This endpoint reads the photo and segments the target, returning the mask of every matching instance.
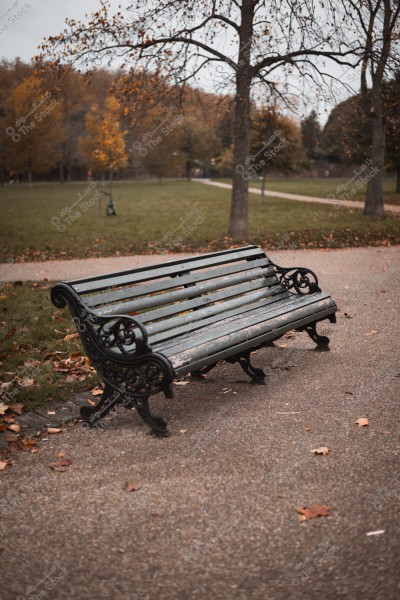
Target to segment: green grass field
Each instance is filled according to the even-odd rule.
[[[83,195],[87,186],[83,184],[37,184],[30,188],[24,185],[8,185],[0,189],[0,204],[2,215],[0,226],[0,261],[44,260],[55,258],[64,258],[156,253],[162,248],[168,251],[203,251],[233,246],[242,243],[261,243],[267,248],[276,245],[283,237],[296,247],[338,247],[368,245],[395,244],[400,242],[400,217],[391,216],[386,219],[363,217],[359,209],[349,209],[270,198],[261,206],[258,196],[252,195],[250,199],[250,232],[248,240],[233,240],[227,237],[230,197],[230,191],[206,186],[198,182],[170,181],[160,184],[151,181],[145,182],[116,183],[114,189],[117,217],[104,217],[107,197],[102,198],[101,211],[97,202],[83,210],[79,208],[80,204],[78,193]],[[84,201],[93,199],[96,190],[90,190]],[[197,216],[190,215],[190,210],[197,206]],[[54,224],[63,225],[64,231],[59,231]],[[165,241],[161,241],[170,231],[171,237]],[[74,206],[69,215],[64,209]],[[299,191],[300,182],[295,182]]]
[[[351,178],[314,178],[294,179],[267,179],[266,186],[266,191],[272,191],[289,193],[324,198],[331,194],[337,199],[341,198],[351,200],[364,201],[366,185],[354,187],[354,183],[350,182]],[[400,205],[400,193],[395,192],[396,183],[394,178],[384,180],[384,200],[386,204]],[[256,187],[261,188],[261,179],[250,180],[250,187]],[[231,179],[219,179],[215,181],[231,183]],[[345,189],[337,189],[341,186],[345,186]]]

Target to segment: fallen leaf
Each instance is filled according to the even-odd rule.
[[[312,428],[311,427],[307,427],[306,429],[305,427],[305,431],[310,432],[312,432]]]
[[[377,334],[379,333],[378,330],[374,329],[372,329],[372,330],[364,334],[364,335],[368,336]]]
[[[303,521],[308,519],[312,519],[321,516],[329,516],[329,507],[325,505],[314,504],[308,507],[304,506],[300,506],[296,508],[296,511],[304,517]]]
[[[67,334],[63,339],[63,341],[67,341],[72,339],[76,339],[79,335],[78,333],[73,333],[71,334]]]
[[[102,394],[103,393],[103,389],[98,387],[91,389],[91,393],[93,396],[97,396]]]
[[[29,387],[34,385],[34,379],[27,377],[22,377],[24,378],[20,379],[17,380],[20,387]]]
[[[68,459],[64,459],[57,462],[51,463],[50,462],[49,467],[56,471],[60,472],[64,472],[66,471],[68,466],[72,465],[72,461]]]
[[[7,425],[3,424],[0,424],[0,432],[3,431],[7,430]]]
[[[21,415],[23,411],[24,405],[21,403],[16,403],[18,404],[10,405],[9,408],[10,410],[19,415]]]
[[[47,433],[52,434],[56,434],[61,432],[62,430],[60,428],[56,428],[48,427],[47,429]]]
[[[180,433],[184,434],[188,432],[188,429],[180,429]]]
[[[355,421],[355,424],[359,425],[361,427],[365,427],[369,425],[369,423],[368,418],[360,418]]]
[[[57,458],[63,458],[65,457],[65,453],[62,451],[57,454]]]
[[[188,382],[190,381],[174,381],[174,384],[180,386],[184,386],[190,383]]]
[[[6,433],[4,436],[4,440],[8,442],[17,442],[19,437],[18,435],[9,433]]]
[[[9,407],[10,406],[3,403],[0,403],[0,414],[4,415],[6,411]]]
[[[36,448],[32,448],[31,451],[31,453],[37,453],[40,451]]]
[[[331,450],[327,447],[319,447],[319,448],[311,450],[310,452],[311,452],[318,455],[327,455],[330,451]]]
[[[377,530],[375,531],[367,532],[366,535],[369,536],[381,535],[381,534],[385,533],[385,530]]]
[[[23,446],[29,447],[32,446],[36,446],[37,444],[37,440],[33,438],[23,438],[21,441]]]
[[[50,415],[54,415],[57,413],[54,411],[47,411],[47,414]]]
[[[8,427],[9,429],[9,430],[13,431],[17,433],[20,432],[20,426],[17,424],[13,424]]]
[[[136,491],[140,489],[142,487],[140,483],[138,481],[132,480],[134,481],[126,482],[126,483],[124,487],[124,490],[128,492]]]
[[[12,462],[8,460],[4,461],[0,461],[0,471],[5,469],[8,465],[12,464]]]

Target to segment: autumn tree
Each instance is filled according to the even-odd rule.
[[[397,41],[400,33],[400,0],[367,0],[363,3],[356,0],[342,0],[348,16],[352,18],[358,34],[357,45],[363,44],[360,54],[360,89],[365,120],[365,127],[371,131],[372,138],[371,149],[369,155],[371,162],[371,175],[368,180],[365,200],[364,215],[384,216],[383,186],[385,143],[385,122],[383,92],[384,80],[395,66],[399,66],[400,53]]]
[[[308,160],[311,162],[318,160],[322,155],[320,144],[321,132],[321,127],[318,119],[318,115],[315,109],[313,109],[308,116],[304,117],[301,121],[300,128],[301,126],[301,136],[303,145],[306,151]]]
[[[203,171],[207,170],[211,160],[219,153],[219,143],[214,131],[209,125],[187,118],[182,121],[178,131],[178,139],[179,149],[184,159],[185,164],[184,169],[187,180],[191,179],[192,169],[197,166]]]
[[[103,110],[97,106],[93,106],[91,111],[87,114],[85,119],[86,127],[86,135],[80,139],[79,148],[82,155],[85,158],[90,169],[99,170],[103,173],[108,172],[111,186],[113,174],[117,169],[124,167],[127,163],[127,155],[125,147],[124,131],[122,131],[120,123],[120,106],[117,100],[113,96],[109,96],[106,100]]]
[[[274,170],[286,174],[298,172],[305,166],[305,152],[301,142],[300,129],[296,122],[286,116],[281,114],[274,108],[265,107],[258,110],[252,118],[252,136],[251,153],[248,163],[248,169],[243,169],[244,175],[256,177],[261,175],[262,181],[260,202],[265,202],[265,187],[267,174]]]
[[[365,116],[363,110],[363,104],[359,94],[347,99],[336,106],[331,112],[328,119],[321,136],[325,157],[334,162],[346,164],[360,164],[366,160],[369,156],[371,151],[371,130],[365,126]]]
[[[62,118],[61,103],[51,96],[50,92],[44,89],[42,81],[36,76],[32,75],[26,79],[14,89],[5,105],[5,115],[6,125],[5,132],[8,136],[6,142],[8,146],[10,163],[14,171],[21,171],[27,173],[29,185],[32,185],[32,175],[33,171],[41,173],[47,172],[53,167],[57,165],[60,159],[60,147],[64,138],[64,132],[62,128]]]
[[[206,70],[215,83],[232,86],[234,98],[234,130],[233,134],[234,156],[233,185],[229,230],[230,236],[246,238],[248,231],[248,181],[240,175],[237,168],[246,164],[250,149],[250,113],[252,85],[258,83],[264,85],[284,102],[290,102],[291,78],[295,72],[305,81],[308,76],[315,87],[327,71],[317,59],[324,58],[343,64],[353,64],[347,59],[355,49],[342,51],[338,40],[347,26],[338,12],[336,0],[328,0],[317,7],[312,0],[304,0],[300,3],[289,0],[273,0],[267,3],[258,0],[160,0],[156,3],[145,0],[137,0],[125,11],[120,7],[116,14],[110,14],[110,2],[102,0],[100,8],[85,22],[67,20],[67,29],[58,35],[48,38],[41,46],[42,58],[49,58],[58,66],[79,61],[92,61],[96,57],[120,55],[132,68],[133,72],[141,68],[181,86]]]

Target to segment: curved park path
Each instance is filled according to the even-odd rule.
[[[106,419],[103,429],[84,430],[79,422],[69,423],[56,435],[39,435],[38,451],[13,454],[14,463],[0,472],[1,599],[94,600],[394,600],[400,598],[400,441],[399,434],[400,246],[326,251],[271,252],[273,259],[286,266],[305,265],[317,271],[322,289],[332,294],[338,305],[337,324],[321,323],[320,332],[331,337],[331,352],[316,352],[307,334],[296,332],[255,353],[254,362],[268,374],[263,385],[252,385],[237,365],[221,364],[199,381],[187,379],[187,384],[175,386],[175,400],[153,399],[154,410],[168,418],[171,437],[155,439],[134,411],[119,410]],[[25,278],[67,279],[159,261],[160,256],[147,256],[11,265]],[[297,509],[317,504],[328,507],[330,515],[301,521]],[[54,471],[49,465],[61,460],[72,461],[63,472]],[[318,455],[312,450],[328,447],[330,453]],[[368,418],[368,427],[355,424],[359,418]],[[125,491],[125,483],[135,481],[134,491]],[[29,327],[29,314],[20,323]]]
[[[339,198],[334,202],[325,197],[316,197],[280,192],[271,191],[265,190],[265,195],[271,197],[285,198],[285,199],[304,202],[325,204],[337,206],[341,205],[346,207],[364,209],[364,203],[359,201],[343,200]],[[233,185],[208,179],[196,179],[196,181],[204,184],[226,189],[231,189]],[[385,211],[400,213],[400,206],[388,204],[385,204]],[[248,191],[253,194],[261,195],[261,189],[252,187]]]

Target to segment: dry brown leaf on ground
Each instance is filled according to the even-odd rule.
[[[8,460],[4,461],[0,461],[0,471],[4,470],[7,466],[12,464],[12,461]]]
[[[72,461],[68,459],[65,458],[57,462],[51,463],[50,462],[49,467],[58,472],[65,472],[67,469],[72,463]]]
[[[20,387],[29,387],[34,385],[35,384],[34,379],[28,377],[24,377],[21,379],[17,379],[17,381]]]
[[[6,411],[9,407],[10,406],[3,403],[0,403],[0,414],[3,415],[4,415]]]
[[[16,433],[19,433],[20,431],[20,426],[17,424],[13,424],[9,426],[8,429]]]
[[[61,451],[57,454],[57,458],[63,458],[65,457],[65,453],[62,451]]]
[[[104,390],[102,388],[96,387],[91,390],[91,394],[94,396],[100,395],[102,394]]]
[[[7,442],[18,442],[19,436],[18,434],[8,433],[7,432],[4,436],[4,440]]]
[[[139,490],[142,486],[141,485],[138,481],[133,480],[125,483],[124,489],[125,491],[130,492]]]
[[[327,455],[330,451],[331,450],[327,447],[320,447],[309,451],[311,452],[318,455]]]
[[[304,506],[297,506],[296,511],[302,516],[301,521],[311,519],[322,516],[329,516],[329,507],[325,505],[314,504],[308,507]]]
[[[61,432],[62,430],[60,428],[56,428],[48,427],[47,429],[47,433],[52,434],[57,434]]]
[[[180,429],[180,431],[179,429],[180,433],[184,434],[188,432],[188,429]]]
[[[355,423],[356,424],[360,427],[365,427],[369,425],[369,421],[368,418],[360,418],[356,420]]]
[[[19,415],[21,415],[23,411],[24,405],[21,403],[16,403],[18,404],[11,405],[9,406],[9,410]]]
[[[63,339],[63,341],[67,341],[69,340],[78,338],[79,334],[77,333],[73,333],[71,334],[67,334]]]
[[[186,386],[185,385],[189,384],[189,381],[174,381],[174,385],[182,386]]]

